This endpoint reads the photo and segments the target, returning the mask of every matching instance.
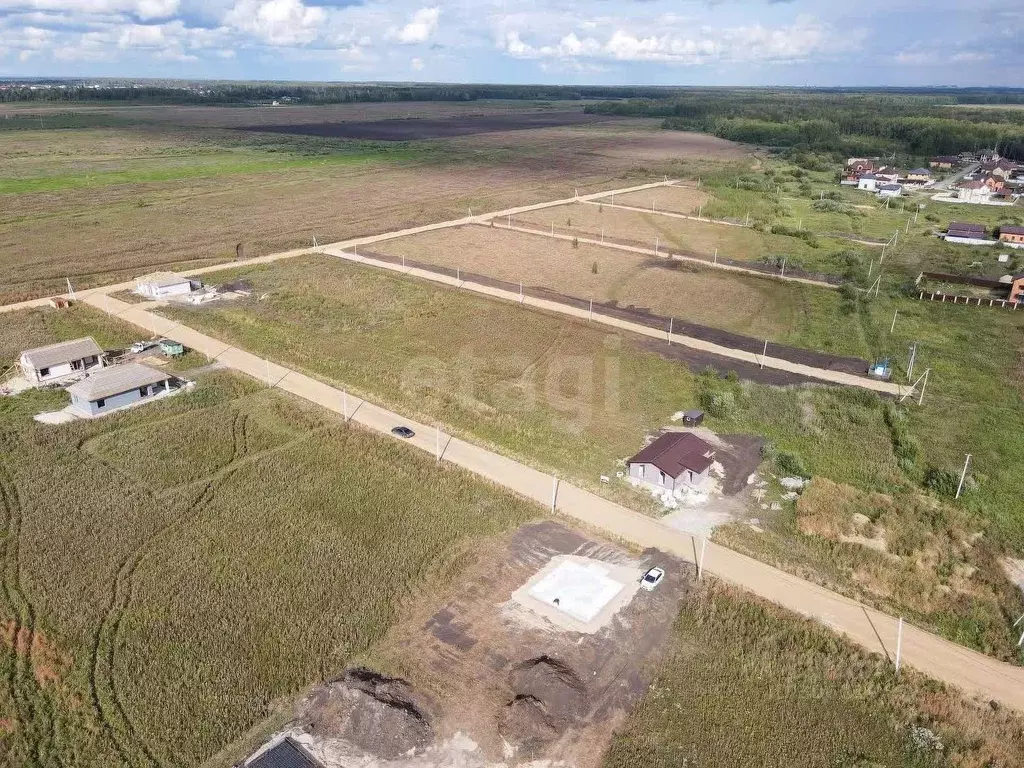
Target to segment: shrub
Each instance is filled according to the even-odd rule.
[[[810,478],[811,474],[801,458],[797,454],[786,451],[778,451],[775,457],[775,461],[778,468],[783,474],[806,478]]]
[[[949,498],[954,498],[959,484],[959,475],[956,471],[945,470],[932,466],[927,469],[924,480],[924,486],[929,490],[941,496]]]
[[[818,248],[819,245],[817,236],[811,231],[788,226],[781,224],[776,224],[771,227],[771,233],[773,234],[794,237],[805,241],[812,247]]]
[[[595,260],[592,264],[591,270],[593,274],[598,274],[598,264]]]
[[[719,392],[717,393],[710,390],[704,390],[699,398],[702,409],[709,415],[715,418],[724,418],[734,411],[736,406],[736,400],[735,396],[731,391]]]

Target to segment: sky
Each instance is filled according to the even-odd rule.
[[[1024,0],[569,0],[143,0],[0,0],[0,76],[142,77],[271,80],[462,82],[638,85],[957,86],[1024,86]]]

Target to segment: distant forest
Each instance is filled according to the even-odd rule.
[[[995,147],[1006,157],[1024,161],[1024,107],[1024,91],[975,89],[835,91],[831,90],[693,89],[658,98],[635,98],[585,106],[587,112],[631,116],[661,117],[665,128],[706,132],[726,139],[765,146],[854,155],[882,155],[894,152],[922,157]],[[1008,109],[992,109],[997,104]]]
[[[0,79],[0,102],[124,102],[148,104],[196,104],[241,105],[285,99],[305,104],[325,104],[371,102],[442,101],[472,101],[484,99],[575,101],[594,99],[659,99],[668,97],[675,89],[652,87],[579,87],[532,85],[382,84],[357,84],[198,82],[165,81],[134,83],[106,82],[96,83],[71,83],[64,81],[19,82],[17,86],[4,88]]]
[[[1006,156],[1024,162],[1024,89],[878,89],[714,88],[512,85],[275,83],[271,82],[101,81],[82,82],[43,80],[26,83],[0,80],[0,103],[25,102],[248,105],[283,100],[304,104],[431,101],[460,102],[495,99],[585,103],[586,112],[627,116],[662,118],[664,128],[707,132],[726,139],[763,146],[850,155],[881,155],[895,152],[921,157],[994,147]]]

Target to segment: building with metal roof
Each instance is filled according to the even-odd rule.
[[[700,488],[708,478],[708,473],[714,462],[715,450],[709,443],[690,432],[670,432],[662,435],[627,461],[630,479],[650,485],[662,490],[676,491],[685,486]]]
[[[299,744],[291,738],[286,737],[270,748],[262,752],[244,764],[244,768],[322,768],[321,764],[317,761]]]
[[[142,401],[179,388],[180,382],[172,375],[138,363],[127,363],[98,371],[68,387],[72,409],[84,416],[95,416]]]
[[[53,344],[23,351],[20,357],[19,365],[25,378],[35,386],[58,382],[104,366],[104,353],[92,337],[84,337],[79,339]]]

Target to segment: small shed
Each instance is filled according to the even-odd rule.
[[[138,363],[129,363],[103,369],[68,387],[72,408],[85,416],[95,416],[154,397],[177,388],[179,383],[173,376]]]
[[[878,187],[878,191],[877,193],[879,197],[893,197],[902,195],[903,190],[902,186],[894,183],[884,184]]]
[[[700,488],[704,485],[714,461],[715,451],[709,443],[689,432],[670,432],[662,435],[627,461],[630,479],[638,483],[646,484],[660,490],[676,491],[684,487]]]
[[[705,414],[702,410],[696,409],[684,411],[683,420],[684,425],[692,427],[698,426],[703,422]]]
[[[20,357],[19,363],[23,376],[34,386],[40,386],[103,367],[104,363],[104,353],[92,337],[85,337],[63,342],[23,351]]]
[[[170,272],[157,272],[138,279],[136,283],[136,294],[152,299],[163,299],[178,296],[185,296],[201,286],[201,282]]]

